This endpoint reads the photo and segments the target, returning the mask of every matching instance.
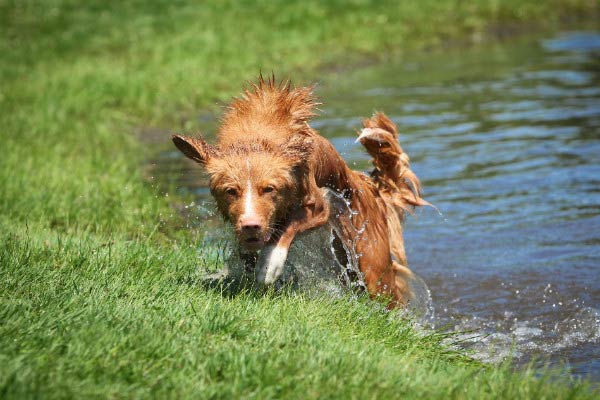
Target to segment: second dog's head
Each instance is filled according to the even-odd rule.
[[[293,137],[289,142],[277,146],[265,141],[249,141],[224,148],[207,144],[203,139],[174,135],[173,142],[186,156],[205,166],[210,178],[210,189],[224,218],[232,223],[239,242],[247,250],[256,251],[278,236],[279,231],[291,213],[300,207],[306,192],[306,162],[309,156],[312,143],[303,136]]]

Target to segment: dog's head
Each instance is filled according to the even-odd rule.
[[[312,87],[293,88],[289,82],[276,83],[274,76],[265,80],[261,75],[256,83],[251,83],[241,96],[232,101],[223,116],[218,133],[219,142],[217,146],[208,145],[203,139],[176,135],[172,137],[176,146],[188,157],[205,166],[210,176],[211,191],[223,216],[232,223],[241,245],[250,250],[257,250],[275,238],[291,213],[297,210],[308,191],[307,163],[312,150],[311,131],[308,122],[316,105],[312,92]]]
[[[173,142],[185,155],[205,167],[210,177],[210,189],[224,218],[232,223],[239,242],[242,246],[251,251],[256,251],[278,236],[278,231],[292,212],[300,206],[305,195],[306,185],[306,168],[312,145],[309,139],[303,136],[296,136],[283,145],[276,146],[268,142],[250,141],[235,145],[230,145],[224,148],[207,144],[203,139],[174,135]]]

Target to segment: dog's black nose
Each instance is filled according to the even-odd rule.
[[[243,232],[247,233],[251,233],[256,232],[261,230],[261,226],[259,222],[257,221],[245,221],[241,224],[241,228]]]

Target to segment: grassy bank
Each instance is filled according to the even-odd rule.
[[[368,301],[308,298],[300,294],[262,295],[244,293],[232,296],[199,285],[199,269],[217,262],[200,246],[201,234],[180,229],[180,218],[171,205],[179,199],[165,198],[141,178],[140,166],[149,152],[132,133],[139,125],[192,130],[196,113],[238,91],[242,81],[253,78],[260,69],[317,81],[319,67],[370,57],[383,57],[410,49],[435,46],[450,40],[479,40],[500,26],[517,24],[554,26],[562,20],[598,12],[598,1],[476,1],[366,2],[224,2],[152,1],[95,2],[55,1],[36,2],[0,0],[0,241],[0,398],[33,397],[143,397],[330,397],[381,398],[393,397],[478,398],[594,397],[584,386],[511,372],[508,367],[485,367],[442,346],[442,334],[420,334],[406,321],[375,310]]]

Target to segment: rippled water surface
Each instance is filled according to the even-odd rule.
[[[317,92],[325,104],[313,126],[331,140],[354,169],[369,169],[368,157],[354,140],[362,116],[368,116],[374,109],[385,111],[399,126],[402,145],[411,157],[412,166],[425,185],[425,198],[437,206],[443,215],[430,208],[407,220],[405,235],[410,267],[427,281],[433,297],[436,326],[458,331],[474,331],[464,337],[480,358],[497,359],[512,353],[520,363],[539,356],[556,364],[566,362],[572,373],[600,380],[600,36],[599,32],[567,32],[545,38],[521,39],[469,49],[459,49],[374,65],[324,78]],[[195,191],[201,199],[208,196],[196,174],[181,183]],[[175,151],[162,154],[158,166],[173,165],[171,160],[181,160]],[[208,117],[207,128],[215,125]]]

